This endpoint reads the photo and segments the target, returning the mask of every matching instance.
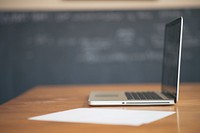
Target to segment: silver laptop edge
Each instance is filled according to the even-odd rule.
[[[169,37],[169,33],[167,32],[176,32],[174,33],[180,32],[179,36],[178,34],[179,39],[179,44],[177,48],[178,52],[176,63],[174,68],[174,66],[173,61],[168,54],[169,50],[168,51],[165,49],[170,49],[173,43],[176,43],[177,39],[176,36],[177,34],[173,34],[175,39],[174,40],[172,39],[171,45],[166,47],[166,44],[165,45],[164,52],[165,56],[163,62],[162,83],[162,87],[160,92],[156,91],[152,90],[152,91],[157,93],[157,94],[164,99],[160,100],[128,100],[124,93],[127,91],[95,91],[91,92],[88,101],[89,105],[95,106],[118,105],[172,105],[178,102],[179,96],[180,75],[181,62],[182,44],[183,24],[183,17],[179,18],[166,24],[165,31],[165,41],[164,43],[169,43],[171,38],[167,38]],[[176,71],[175,75],[172,74],[172,77],[177,75],[176,81],[172,80],[175,82],[170,81],[169,75],[167,75],[168,71],[172,72]],[[166,66],[166,64],[163,64],[167,61],[168,61],[169,65],[173,65],[171,66]],[[173,26],[179,26],[180,23],[180,27],[176,27],[174,28]],[[173,70],[171,70],[171,67],[173,67]],[[177,30],[176,28],[178,28],[178,32]],[[135,90],[132,91],[135,92]]]
[[[176,102],[178,102],[179,98],[179,94],[180,88],[179,90],[180,82],[180,74],[181,64],[182,50],[182,43],[183,29],[183,17],[180,17],[181,21],[181,25],[180,38],[180,43],[179,52],[179,56],[178,71],[177,83],[177,87],[176,90],[177,88]]]
[[[166,25],[170,25],[172,23],[173,25],[173,23],[178,21],[179,23],[180,21],[180,27],[179,42],[179,48],[178,52],[179,52],[178,56],[178,60],[177,69],[178,67],[177,74],[177,79],[176,84],[177,82],[176,88],[175,103],[178,102],[179,97],[179,93],[180,79],[180,75],[181,63],[182,49],[182,43],[183,29],[183,17],[181,17],[173,21],[166,24]],[[163,65],[164,67],[164,64]],[[163,76],[162,77],[163,79]]]

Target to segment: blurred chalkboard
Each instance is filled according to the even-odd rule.
[[[160,82],[161,76],[164,28],[164,24],[180,16],[184,16],[183,57],[181,75],[182,82],[200,82],[200,9],[177,9],[175,10],[142,10],[120,11],[70,11],[48,12],[0,12],[0,58],[1,62],[0,69],[0,84],[1,102],[18,94],[29,88],[37,85],[54,84],[86,84],[119,83],[139,83]]]

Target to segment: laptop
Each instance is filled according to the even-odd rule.
[[[88,100],[89,104],[90,105],[94,106],[113,105],[172,105],[178,102],[179,96],[179,88],[180,76],[181,56],[182,44],[183,22],[183,17],[174,20],[170,22],[165,25],[165,29],[163,59],[162,71],[161,90],[159,91],[153,91],[155,90],[149,91],[93,91],[91,92]]]

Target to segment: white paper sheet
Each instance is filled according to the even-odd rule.
[[[36,120],[47,121],[64,122],[83,123],[105,124],[120,125],[125,125],[138,126],[143,124],[147,124],[163,118],[171,115],[175,113],[176,112],[168,111],[156,111],[136,110],[129,110],[113,109],[85,108],[78,108],[76,109],[75,109],[64,111],[49,114],[33,117],[29,118],[29,120]]]

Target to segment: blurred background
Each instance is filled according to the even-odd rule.
[[[129,0],[125,1],[115,0],[91,0],[87,1],[83,0],[45,0],[41,1],[37,0],[0,0],[0,105],[29,89],[35,86],[42,85],[56,85],[99,84],[121,84],[160,83],[161,79],[163,51],[164,27],[166,23],[181,16],[184,16],[184,27],[182,61],[181,76],[181,82],[200,82],[200,0]]]

